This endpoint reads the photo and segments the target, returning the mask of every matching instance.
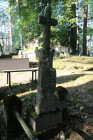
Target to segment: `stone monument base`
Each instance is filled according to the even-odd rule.
[[[57,125],[62,123],[62,111],[53,111],[55,112],[51,112],[46,114],[39,115],[34,117],[32,117],[31,112],[27,112],[27,121],[30,126],[31,124],[31,128],[32,127],[34,131],[39,132],[45,130],[54,126],[58,126]]]

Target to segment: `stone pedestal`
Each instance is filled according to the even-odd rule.
[[[29,116],[27,119],[29,125],[31,125],[34,131],[38,132],[46,130],[49,128],[53,128],[52,127],[62,123],[62,111],[54,111],[52,112],[40,115],[36,117],[31,117],[33,116],[28,115],[29,113],[26,114]]]
[[[42,115],[42,113],[38,115],[36,111],[35,113],[35,109],[34,112],[31,108],[31,107],[27,109],[27,114],[26,118],[28,125],[32,125],[31,126],[35,132],[40,132],[49,129],[47,128],[51,128],[60,124],[62,124],[63,116],[64,118],[63,114],[64,116],[63,112],[67,106],[67,103],[64,101],[62,101],[62,102],[58,104],[59,105],[57,109],[53,111],[47,112],[49,113],[43,113]],[[53,102],[57,105],[58,101],[56,100]]]

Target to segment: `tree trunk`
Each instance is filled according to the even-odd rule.
[[[11,48],[10,52],[13,53],[13,40],[12,27],[12,23],[11,14],[10,16],[10,43],[11,41],[10,45],[11,43]]]
[[[5,55],[7,52],[7,39],[6,28],[5,29]]]
[[[92,35],[90,35],[90,56],[92,56]]]
[[[1,35],[2,43],[1,48],[1,52],[3,55],[4,45],[3,34],[2,25],[1,26]]]
[[[92,48],[93,50],[92,45],[92,32],[90,32],[90,56],[92,56]],[[91,22],[90,27],[92,30],[93,23],[91,18]],[[92,15],[91,14],[91,16],[92,16]]]
[[[10,22],[9,22],[8,23],[8,28],[7,39],[8,37],[7,46],[8,46],[7,49],[7,53],[10,54]],[[9,20],[8,18],[8,22]]]
[[[24,46],[22,34],[20,32],[20,38],[21,50],[25,49],[24,48],[24,47],[23,44]]]
[[[87,44],[86,46],[87,42],[86,36],[87,30],[87,20],[88,8],[88,4],[87,6],[85,1],[84,14],[83,27],[83,47],[82,45],[83,51],[83,55],[86,56],[87,54]]]
[[[18,14],[19,21],[21,19],[20,14],[20,4],[19,0],[16,0],[17,5],[18,9],[18,12],[19,16]],[[20,40],[21,50],[25,49],[24,48],[23,45],[23,40],[22,33],[20,33]]]
[[[8,46],[7,51],[9,55],[10,52],[10,31],[8,31]]]
[[[76,54],[76,46],[77,34],[76,23],[75,23],[71,25],[71,42],[72,54]],[[76,18],[76,5],[74,3],[72,6],[72,10],[74,14],[74,18]]]
[[[11,9],[9,4],[9,18],[10,30],[10,52],[13,53],[13,36],[12,27],[13,29],[12,25],[12,22]]]
[[[79,55],[79,29],[78,26],[79,28],[78,19],[79,15],[78,14],[78,0],[76,0],[77,2],[76,9],[77,7],[77,50]]]

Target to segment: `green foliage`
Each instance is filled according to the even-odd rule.
[[[39,50],[43,47],[41,46],[39,46],[38,49]]]
[[[18,2],[15,0],[9,0],[9,4],[11,13],[13,19],[13,23],[17,25],[20,33],[21,33],[24,41],[26,43],[28,42],[28,38],[30,42],[34,37],[39,39],[39,43],[40,41],[42,46],[43,37],[43,33],[42,35],[43,30],[43,26],[39,25],[38,22],[38,15],[41,14],[41,15],[44,14],[44,2],[43,4],[42,0],[33,0],[35,1],[29,0],[22,0],[24,1],[18,0]],[[75,22],[75,19],[73,18],[71,20],[71,16],[73,17],[73,14],[70,7],[67,6],[72,4],[71,3],[71,2],[67,1],[69,0],[64,1],[60,1],[60,0],[55,2],[52,0],[51,3],[52,8],[53,6],[52,13],[52,17],[54,18],[59,17],[57,18],[58,22],[58,26],[56,27],[52,27],[51,34],[51,42],[53,43],[60,42],[61,45],[64,46],[68,47],[69,43],[69,33],[68,28],[66,24],[67,23],[73,24],[71,23]],[[17,41],[16,46],[18,46],[18,42]],[[75,1],[71,1],[73,2]]]
[[[38,16],[40,15],[44,15],[44,10],[45,4],[43,0],[21,0],[9,0],[9,8],[10,6],[9,12],[11,12],[12,20],[13,23],[16,28],[16,30],[14,27],[13,38],[15,48],[19,48],[20,44],[20,35],[21,33],[24,43],[24,45],[31,41],[35,38],[39,40],[40,46],[44,45],[43,44],[43,26],[39,24],[38,23]],[[58,20],[58,25],[55,27],[51,27],[51,44],[54,44],[59,43],[61,46],[70,48],[72,44],[71,43],[71,29],[77,27],[76,23],[75,12],[72,7],[72,5],[76,5],[77,4],[76,0],[62,0],[54,1],[56,0],[51,0],[52,14],[52,18],[54,18]],[[83,21],[84,5],[84,0],[80,1],[79,2],[79,22]],[[88,19],[91,20],[93,19],[93,5],[92,0],[88,0],[86,1],[87,3],[85,4],[89,4],[89,14]],[[80,47],[82,43],[82,29],[80,25],[79,30],[79,35]],[[89,35],[93,32],[91,27],[90,26],[87,30],[87,34],[85,35]],[[17,34],[17,30],[18,28],[18,32]]]
[[[13,31],[13,39],[14,49],[20,49],[20,35],[19,31],[17,27],[15,27]]]
[[[64,54],[61,53],[59,56],[59,59],[63,59],[65,57]]]

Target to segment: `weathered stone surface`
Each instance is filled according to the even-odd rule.
[[[55,101],[54,94],[56,86],[56,70],[52,68],[52,62],[54,51],[55,50],[51,49],[47,52],[47,50],[43,48],[43,49],[40,50],[39,65],[39,74],[38,79],[37,94],[36,99],[37,103],[36,108],[36,112],[39,114],[49,112],[54,110],[55,109],[54,105]]]
[[[56,19],[52,19],[51,16],[51,7],[49,6],[47,6],[45,7],[44,16],[40,16],[39,19],[39,23],[44,25],[43,32],[44,30],[43,35],[43,48],[47,49],[45,50],[50,50],[50,33],[51,35],[50,30],[51,26],[56,26],[57,24],[57,20]]]
[[[55,77],[56,73],[55,69],[48,69],[44,68],[46,69],[41,69],[40,71],[39,80],[38,87],[38,91],[36,99],[37,99],[37,103],[36,110],[38,114],[49,112],[52,110],[53,110],[54,106],[54,100],[53,96],[55,89],[56,79]]]
[[[42,48],[39,53],[39,69],[46,68],[50,68],[48,69],[52,68],[52,64],[53,60],[54,50],[52,49],[48,50],[48,51],[44,48]],[[56,75],[55,74],[55,76],[56,76]]]
[[[65,106],[66,108],[66,102],[62,101],[61,103],[54,95],[54,94],[56,87],[56,71],[57,70],[53,69],[52,65],[53,59],[54,50],[52,49],[48,50],[48,51],[44,48],[40,50],[39,55],[39,67],[38,82],[37,87],[36,104],[36,108],[35,106],[37,114],[42,114],[57,110],[57,109],[62,110]]]
[[[39,117],[34,117],[33,119],[33,117],[29,115],[28,120],[28,122],[32,127],[34,131],[39,132],[41,131],[52,127],[62,123],[62,111],[54,111],[56,112],[52,112],[38,116]]]

